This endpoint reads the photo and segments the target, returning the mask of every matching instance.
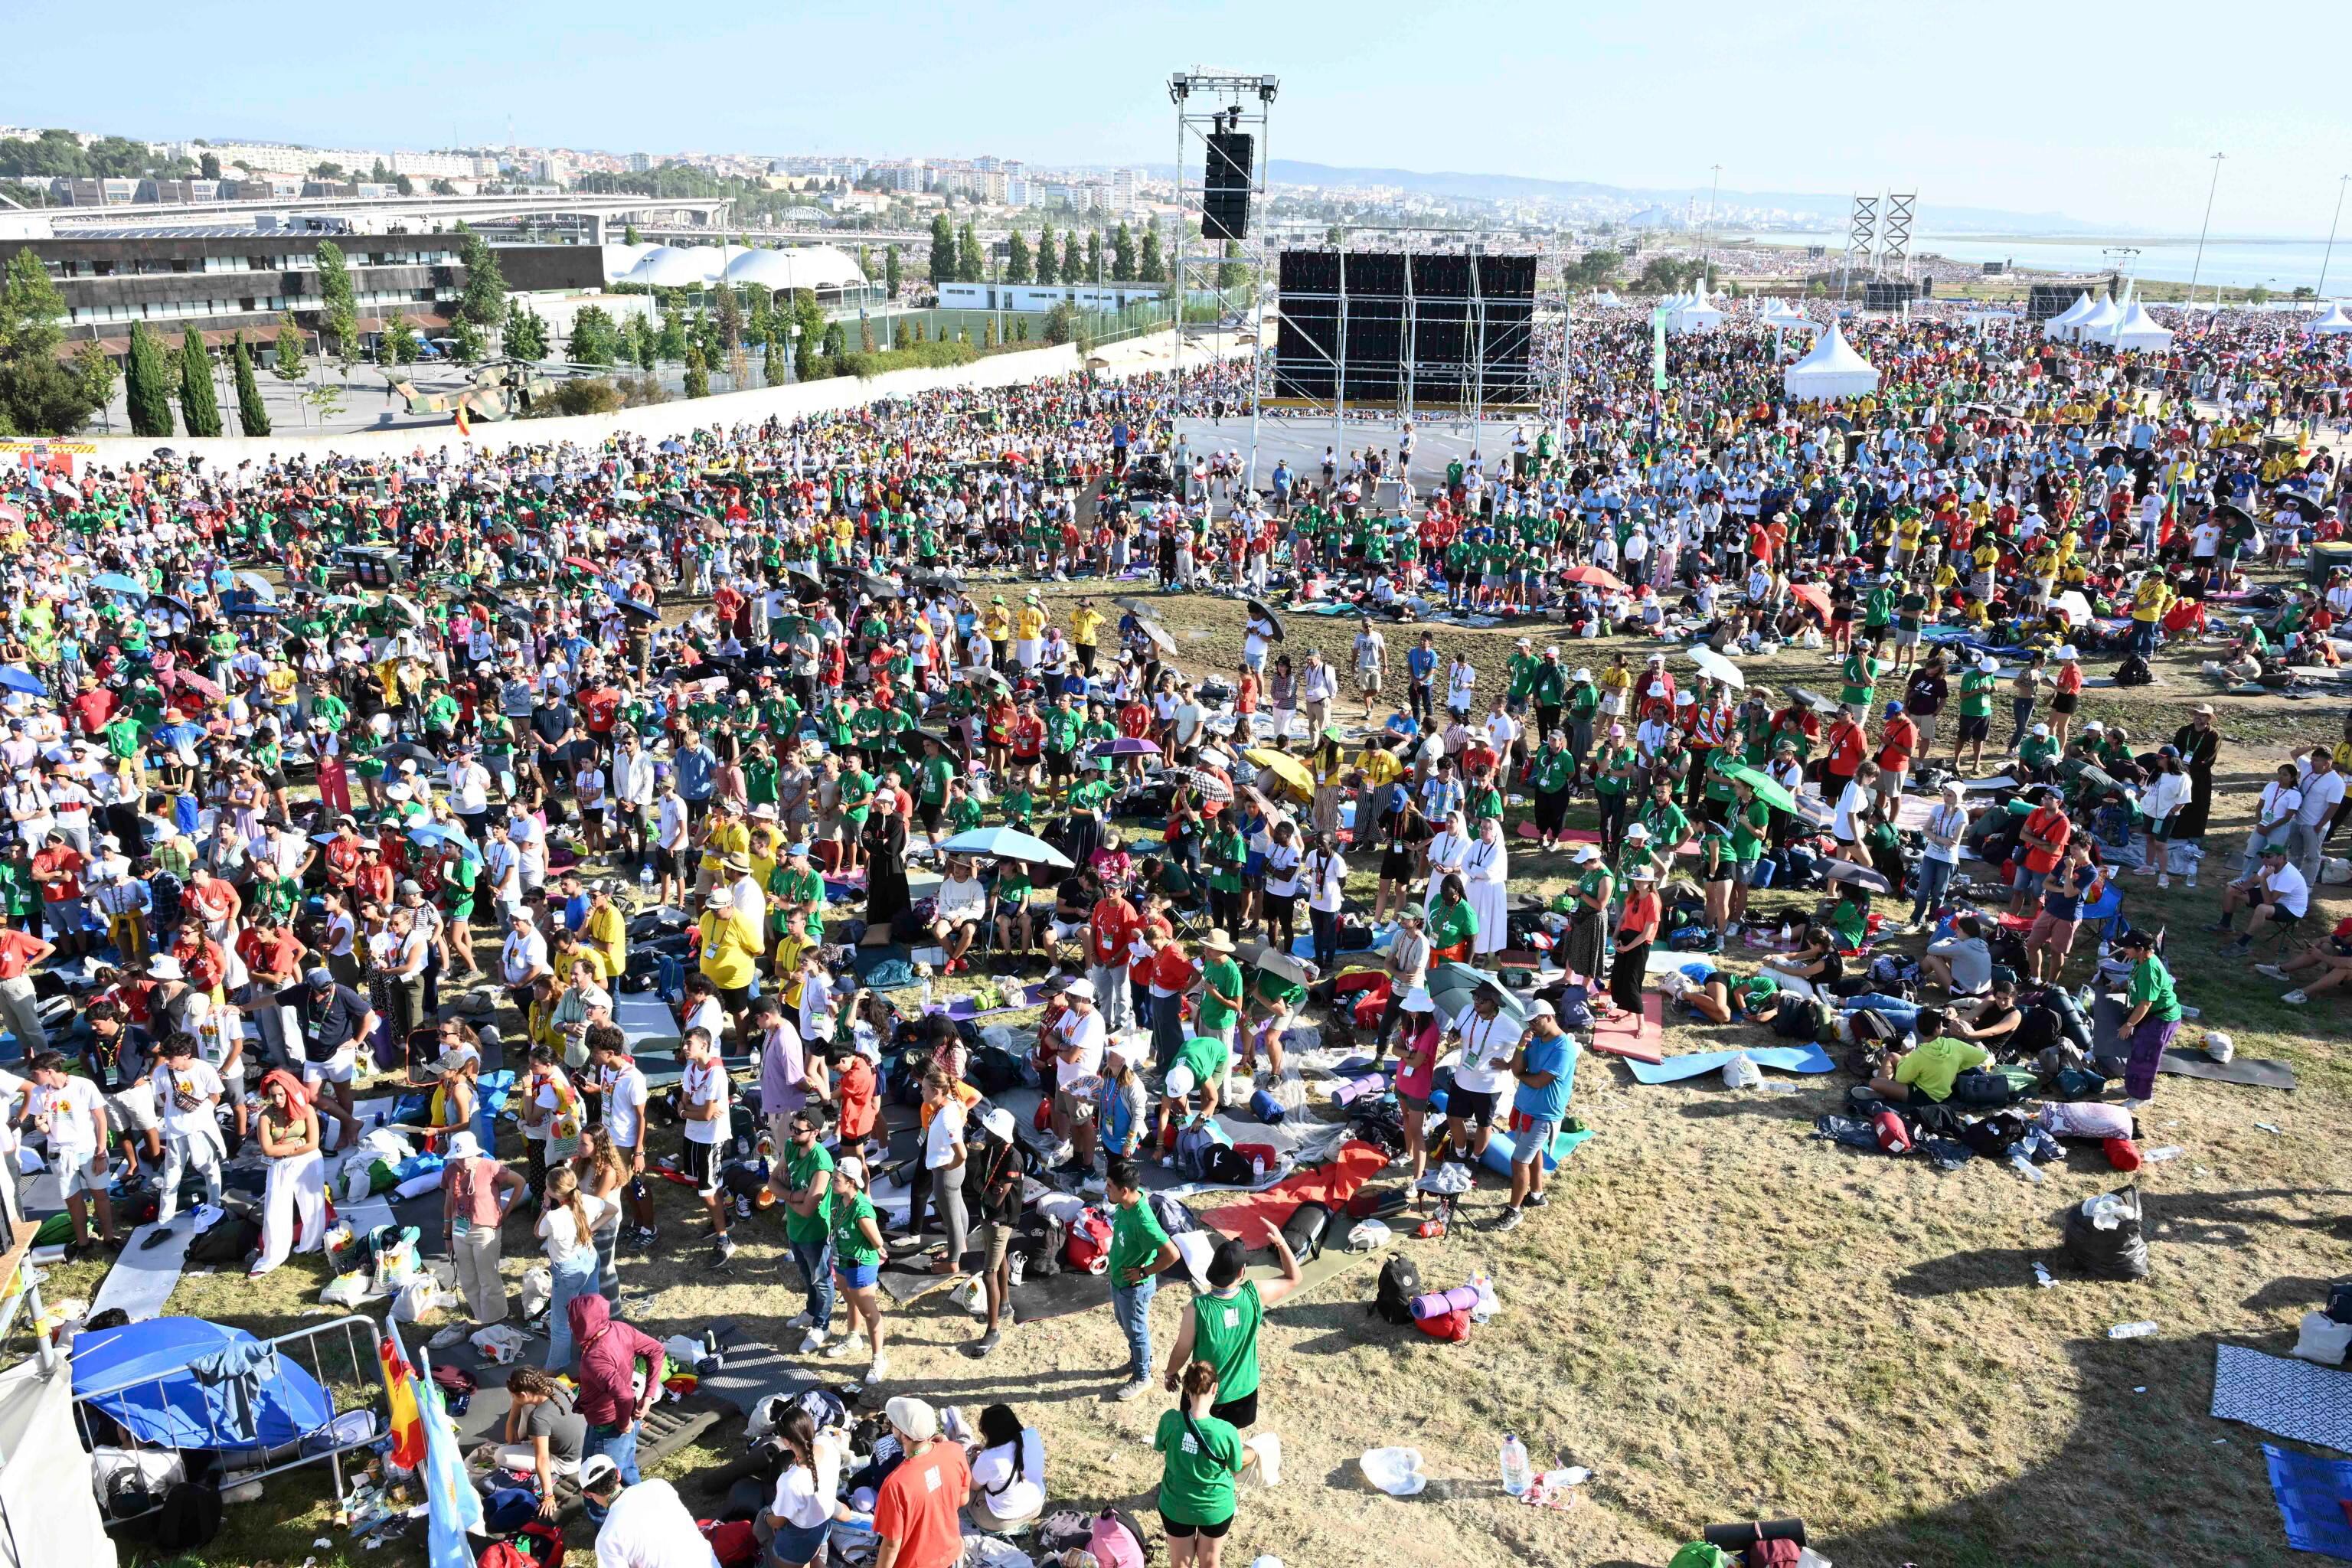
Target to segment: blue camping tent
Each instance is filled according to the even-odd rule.
[[[196,1450],[257,1447],[272,1448],[297,1441],[328,1425],[333,1415],[331,1399],[309,1372],[287,1356],[275,1357],[275,1370],[258,1379],[249,1391],[249,1405],[223,1382],[197,1369],[233,1346],[257,1352],[261,1342],[246,1331],[188,1317],[162,1317],[121,1328],[83,1333],[73,1342],[74,1394],[118,1421],[141,1443]]]

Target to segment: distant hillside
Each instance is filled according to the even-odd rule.
[[[1635,204],[1678,205],[1694,196],[1704,205],[1708,194],[1706,187],[1662,188],[1624,187],[1592,182],[1457,172],[1429,173],[1389,168],[1342,167],[1277,158],[1269,165],[1268,177],[1276,184],[1319,185],[1391,185],[1413,193],[1493,201],[1518,199],[1612,199]],[[2102,227],[2062,215],[1938,205],[1923,201],[1914,226],[1920,232],[1979,231],[2009,234],[2067,235],[2104,233]],[[1828,229],[1842,229],[1850,209],[1851,194],[1725,191],[1717,199],[1729,205],[1767,205],[1820,216]],[[1167,165],[1153,172],[1167,178]]]

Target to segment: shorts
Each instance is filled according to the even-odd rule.
[[[91,1162],[96,1156],[76,1147],[60,1147],[52,1149],[49,1169],[59,1184],[62,1196],[68,1199],[85,1194],[106,1194],[111,1182],[110,1162],[102,1163],[94,1173],[90,1168]]]
[[[1432,1100],[1424,1096],[1419,1096],[1399,1091],[1398,1098],[1400,1106],[1403,1109],[1426,1114],[1433,1109]]]
[[[852,1264],[836,1260],[834,1274],[840,1284],[849,1289],[871,1289],[878,1280],[880,1264],[879,1259]]]
[[[657,847],[653,851],[653,861],[656,878],[666,879],[680,876],[679,858],[676,851]]]
[[[1986,740],[1990,735],[1990,720],[1989,715],[1964,715],[1959,718],[1958,735],[1960,742],[1980,742]]]
[[[1457,1087],[1450,1091],[1446,1113],[1449,1120],[1460,1121],[1470,1127],[1490,1127],[1494,1125],[1496,1114],[1496,1093],[1466,1090]]]
[[[1074,1125],[1090,1121],[1096,1116],[1097,1108],[1092,1101],[1076,1098],[1065,1090],[1056,1089],[1054,1098],[1055,1111]]]
[[[2053,695],[2049,710],[2054,714],[2071,714],[2078,710],[2079,694],[2070,692],[2062,692]]]
[[[305,1060],[302,1070],[305,1086],[314,1086],[320,1083],[350,1084],[355,1080],[357,1067],[355,1047],[345,1047],[325,1062]]]
[[[2273,906],[2273,911],[2266,923],[2282,932],[2292,931],[2304,917],[2277,910]],[[2250,924],[2249,936],[2253,928]]]
[[[1897,628],[1894,637],[1894,646],[1899,648],[1916,648],[1921,645],[1921,634],[1919,629],[1915,627],[1907,629]]]
[[[2045,886],[2049,873],[2032,870],[2021,866],[2016,873],[2012,887],[2015,892],[2030,896],[2039,895]]]
[[[1378,672],[1360,672],[1359,679],[1360,689],[1364,692],[1370,694],[1376,694],[1381,691],[1383,681],[1383,676]]]
[[[1228,1402],[1217,1402],[1211,1406],[1209,1414],[1213,1418],[1224,1421],[1238,1428],[1245,1428],[1255,1424],[1257,1413],[1258,1390],[1254,1389],[1248,1394]]]
[[[1733,862],[1733,879],[1738,885],[1752,888],[1756,886],[1758,868],[1762,863],[1760,858],[1753,860],[1738,860]]]
[[[1072,754],[1068,750],[1050,749],[1044,753],[1045,772],[1049,778],[1060,779],[1071,776],[1074,770]]]
[[[2079,919],[2059,919],[2044,909],[2036,914],[2026,940],[2028,947],[2048,952],[2063,960],[2068,953],[2079,923]]]
[[[1215,1540],[1223,1538],[1229,1531],[1234,1521],[1233,1514],[1213,1524],[1196,1525],[1176,1522],[1163,1512],[1160,1516],[1165,1532],[1171,1541],[1190,1539],[1197,1535],[1205,1539]]]
[[[1003,1266],[1008,1259],[1010,1244],[1015,1233],[1015,1226],[1010,1222],[990,1221],[980,1226],[979,1240],[985,1258],[985,1269],[992,1271]]]
[[[1553,1144],[1562,1125],[1559,1119],[1538,1121],[1523,1131],[1513,1134],[1514,1142],[1512,1163],[1516,1165],[1533,1164]]]
[[[698,1194],[706,1198],[715,1196],[720,1189],[720,1171],[719,1146],[716,1141],[707,1143],[688,1140],[684,1143],[677,1169],[692,1181]]]
[[[118,1093],[106,1098],[106,1104],[118,1131],[127,1133],[156,1131],[161,1126],[152,1080],[143,1079]]]
[[[923,803],[917,807],[918,821],[927,833],[935,834],[940,828],[942,818],[942,805],[936,803]]]

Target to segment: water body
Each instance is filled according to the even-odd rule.
[[[2007,261],[2021,268],[2063,273],[2099,272],[2128,261],[2133,276],[2184,283],[2194,276],[2200,286],[2213,284],[2237,288],[2264,287],[2282,296],[2296,287],[2318,288],[2325,256],[2329,297],[2352,296],[2352,234],[2339,235],[2331,258],[2323,240],[2208,239],[2200,267],[2195,237],[2074,239],[1927,235],[1913,238],[1914,254],[1931,251],[1959,262]],[[1764,234],[1752,237],[1757,245],[1794,247],[1826,246],[1833,261],[1845,244],[1844,235]],[[2138,247],[2137,258],[2117,258],[2102,252],[2123,246]]]

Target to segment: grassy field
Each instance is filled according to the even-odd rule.
[[[1432,1289],[1490,1269],[1504,1310],[1465,1345],[1442,1345],[1369,1318],[1371,1261],[1268,1316],[1261,1426],[1284,1438],[1283,1485],[1246,1496],[1227,1559],[1273,1552],[1296,1567],[1364,1561],[1479,1568],[1514,1564],[1657,1565],[1708,1522],[1799,1514],[1840,1568],[2268,1564],[2285,1559],[2253,1432],[2207,1417],[2216,1341],[2285,1350],[2300,1313],[2321,1302],[2352,1228],[2351,1167],[2336,1135],[2348,1101],[2341,1007],[2296,1008],[2203,933],[2262,783],[2290,745],[2333,738],[2343,719],[2337,702],[2216,698],[2225,735],[2210,847],[2221,853],[2198,890],[2128,879],[2132,921],[2168,926],[2184,997],[2249,1055],[2290,1060],[2305,1083],[2294,1095],[2166,1077],[2142,1121],[2145,1145],[2180,1144],[2183,1156],[2143,1170],[2153,1273],[2129,1286],[2073,1279],[2059,1259],[2057,1217],[2068,1205],[2123,1184],[2095,1151],[2079,1152],[2036,1184],[1980,1161],[1949,1173],[1810,1141],[1811,1121],[1843,1096],[1844,1076],[1798,1079],[1796,1094],[1726,1091],[1716,1080],[1644,1089],[1608,1058],[1583,1059],[1574,1110],[1599,1132],[1556,1177],[1553,1205],[1506,1237],[1484,1227],[1502,1200],[1487,1179],[1448,1239],[1404,1242]],[[889,1387],[970,1406],[1003,1399],[1045,1432],[1053,1499],[1149,1505],[1159,1466],[1147,1443],[1160,1404],[1106,1405],[1123,1351],[1107,1311],[1021,1328],[984,1363],[956,1353],[975,1325],[935,1297],[892,1319]],[[667,1237],[663,1257],[624,1267],[657,1336],[730,1315],[778,1345],[800,1300],[772,1221],[738,1227],[744,1250],[724,1285],[702,1272],[699,1228],[678,1188],[656,1183]],[[320,1482],[299,1481],[230,1515],[206,1568],[376,1565],[420,1561],[409,1548],[359,1554],[324,1526]],[[325,1271],[301,1259],[256,1288],[233,1275],[189,1279],[172,1305],[268,1331],[304,1321]],[[2156,688],[2085,693],[2084,714],[2164,737],[2210,693],[2189,649],[2165,655]],[[1543,1466],[1574,1461],[1594,1471],[1573,1510],[1545,1513],[1511,1503],[1496,1486],[1496,1444],[1517,1432]],[[1239,657],[1239,606],[1202,596],[1166,600],[1164,615],[1194,672],[1230,670]],[[1397,1442],[1420,1447],[1434,1483],[1419,1499],[1391,1500],[1360,1479],[1358,1455]],[[1441,652],[1466,647],[1493,691],[1515,632],[1437,628]],[[1748,664],[1751,680],[1825,684],[1822,656],[1793,652]],[[1343,654],[1352,623],[1293,617],[1289,651]],[[1564,857],[1516,856],[1513,890],[1548,892],[1563,884]],[[1671,1022],[1668,1050],[1706,1049],[1762,1032]],[[664,1468],[699,1508],[694,1476],[724,1456],[693,1449]],[[95,1290],[95,1265],[52,1270],[51,1299]],[[1168,1289],[1153,1314],[1164,1347],[1185,1292]],[[2156,1337],[2110,1342],[2109,1324],[2155,1320]],[[509,1275],[530,1245],[519,1221],[509,1232]],[[573,1527],[572,1563],[593,1562],[588,1531]],[[1601,662],[1608,643],[1570,651],[1570,662]],[[2033,1261],[2049,1261],[2059,1282],[2038,1289]],[[1766,914],[1805,900],[1762,893]]]

